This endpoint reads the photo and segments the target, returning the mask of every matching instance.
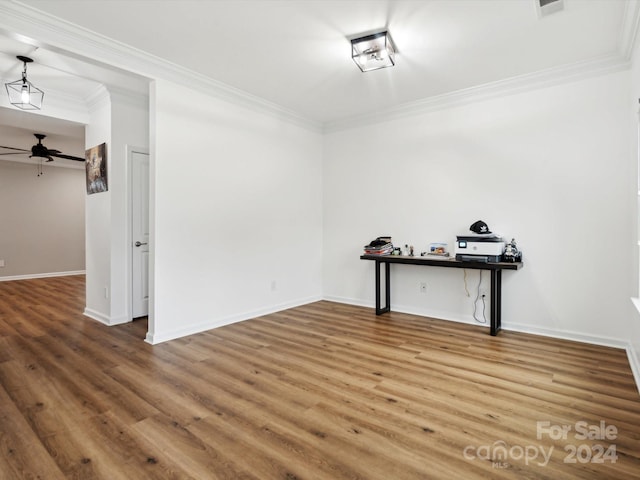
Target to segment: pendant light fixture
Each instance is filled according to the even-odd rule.
[[[357,38],[351,40],[352,50],[352,58],[361,71],[365,72],[395,65],[395,46],[388,31],[383,31],[371,34],[363,37]]]
[[[31,58],[23,56],[17,56],[17,59],[21,61],[24,65],[21,79],[5,84],[10,103],[19,108],[25,110],[40,110],[42,107],[42,103],[44,95],[43,91],[35,87],[32,83],[27,80],[27,63],[34,62]]]

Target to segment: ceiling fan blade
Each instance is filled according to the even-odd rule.
[[[49,155],[53,157],[61,158],[71,160],[80,161],[84,162],[85,158],[78,157],[59,153],[54,153],[58,151],[53,150],[49,150]]]
[[[13,150],[20,152],[29,152],[30,150],[23,149],[19,148],[4,146],[0,146],[0,148],[4,149]]]
[[[12,155],[24,153],[31,153],[30,158],[36,157],[37,158],[44,158],[48,162],[54,161],[54,157],[71,160],[84,162],[85,158],[78,157],[70,155],[62,154],[59,150],[53,149],[47,149],[42,143],[42,141],[47,135],[37,133],[33,135],[38,139],[38,143],[32,146],[31,150],[23,149],[14,147],[2,146],[0,144],[0,149],[13,150],[10,152],[2,152],[0,155]]]

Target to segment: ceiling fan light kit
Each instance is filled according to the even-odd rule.
[[[16,56],[24,65],[21,79],[11,82],[5,84],[10,103],[15,106],[23,110],[40,110],[42,107],[44,92],[36,87],[27,80],[27,63],[34,62],[31,58],[23,56]]]
[[[394,66],[396,49],[393,41],[388,31],[382,31],[351,40],[352,52],[352,58],[362,72],[366,72],[383,68]]]
[[[46,159],[47,162],[50,162],[57,158],[72,160],[80,162],[85,162],[85,158],[65,154],[58,150],[47,148],[41,141],[46,138],[46,135],[38,133],[33,134],[37,138],[38,143],[32,146],[30,150],[11,146],[0,146],[0,151],[0,155],[10,155],[12,156],[24,154],[29,154],[29,159],[34,157],[42,159]],[[9,150],[5,152],[1,151],[2,150]],[[40,170],[39,177],[42,173]]]

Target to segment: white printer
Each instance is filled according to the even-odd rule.
[[[502,237],[490,231],[486,223],[480,220],[471,225],[470,229],[472,233],[468,235],[457,236],[455,248],[455,256],[456,260],[464,261],[487,262],[501,262],[506,245]]]
[[[506,245],[502,237],[494,236],[457,236],[455,251],[456,259],[464,261],[489,262],[500,262]]]

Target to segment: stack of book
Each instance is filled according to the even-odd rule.
[[[370,254],[387,255],[391,254],[393,250],[393,246],[391,242],[391,237],[379,237],[374,240],[364,247],[364,254]]]

